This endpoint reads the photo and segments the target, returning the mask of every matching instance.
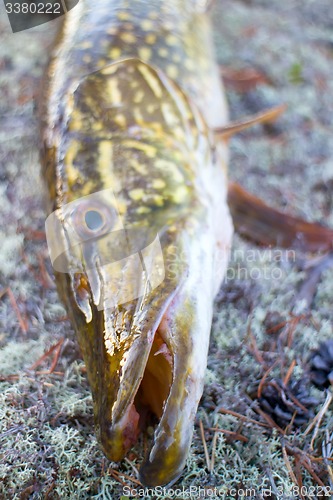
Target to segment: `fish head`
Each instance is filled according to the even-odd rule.
[[[216,170],[207,130],[197,111],[189,103],[179,88],[162,73],[139,60],[125,60],[104,69],[75,84],[68,97],[64,119],[66,133],[59,147],[58,160],[63,177],[54,212],[49,217],[46,225],[51,258],[55,268],[58,287],[78,336],[93,396],[96,433],[105,455],[112,461],[120,461],[136,441],[141,430],[149,422],[157,423],[149,450],[140,471],[142,483],[151,486],[170,484],[178,478],[184,467],[191,441],[195,416],[203,388],[212,315],[212,303],[219,279],[215,267],[217,241],[213,218],[215,209],[206,180]],[[230,216],[224,207],[226,234],[223,262],[225,268],[231,233]],[[224,201],[226,188],[221,176],[217,175],[220,199]],[[208,171],[197,176],[204,166]]]

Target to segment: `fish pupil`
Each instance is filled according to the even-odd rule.
[[[88,210],[85,214],[85,222],[87,226],[90,230],[95,231],[99,229],[103,226],[104,221],[102,216],[99,211],[93,210]]]

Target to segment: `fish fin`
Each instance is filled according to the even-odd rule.
[[[242,235],[258,243],[269,246],[279,246],[285,248],[294,248],[298,250],[313,252],[320,251],[325,252],[333,249],[333,229],[325,227],[317,223],[313,223],[305,221],[300,218],[294,217],[279,211],[267,205],[260,199],[249,193],[236,183],[229,183],[228,198],[228,203],[236,230]]]
[[[217,139],[226,140],[228,139],[237,133],[247,129],[252,126],[257,124],[261,124],[273,121],[279,117],[287,108],[286,104],[281,104],[283,105],[276,106],[267,110],[250,116],[241,120],[232,122],[225,126],[214,129],[214,134]]]

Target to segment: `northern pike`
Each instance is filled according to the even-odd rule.
[[[135,442],[149,415],[154,415],[156,424],[152,442],[140,470],[140,481],[147,486],[171,484],[179,477],[184,467],[191,442],[195,416],[203,388],[214,300],[226,269],[233,230],[227,203],[227,146],[213,131],[223,130],[227,122],[227,107],[211,38],[212,29],[202,0],[80,0],[77,6],[66,15],[48,67],[41,102],[41,126],[43,172],[47,181],[52,219],[54,258],[59,257],[55,273],[58,289],[78,337],[93,397],[96,433],[105,455],[112,461],[120,461]],[[156,277],[155,285],[148,281],[153,272]]]
[[[147,486],[172,484],[182,473],[191,442],[195,416],[203,388],[214,300],[226,270],[233,230],[227,202],[227,137],[251,124],[272,120],[284,110],[281,106],[246,121],[228,125],[226,101],[215,58],[205,0],[80,0],[77,6],[66,14],[49,64],[41,97],[41,128],[43,172],[48,185],[51,214],[46,221],[46,231],[58,289],[78,337],[93,395],[96,435],[106,456],[113,461],[120,461],[136,441],[140,431],[154,415],[156,425],[152,442],[140,470],[140,481]],[[276,244],[309,250],[332,251],[332,230],[273,210],[235,185],[230,185],[229,199],[236,226],[245,234],[267,244]]]

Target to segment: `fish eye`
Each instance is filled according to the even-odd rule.
[[[89,230],[94,231],[100,230],[103,226],[105,222],[105,220],[103,216],[99,211],[92,209],[88,210],[87,210],[84,217],[85,223]]]
[[[94,201],[88,200],[80,200],[71,214],[71,220],[74,228],[79,237],[85,240],[93,237],[102,236],[106,234],[112,230],[117,219],[117,214],[113,207],[104,204],[95,200]]]

